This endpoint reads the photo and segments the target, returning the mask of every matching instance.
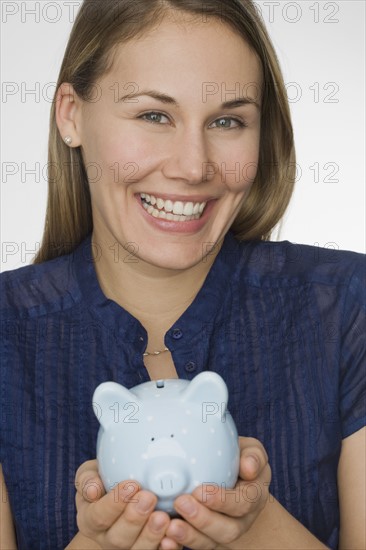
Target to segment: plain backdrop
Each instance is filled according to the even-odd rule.
[[[364,163],[365,141],[365,1],[351,0],[333,2],[301,0],[297,2],[279,1],[256,1],[271,36],[283,70],[292,112],[297,152],[298,174],[294,196],[281,226],[274,233],[273,240],[286,240],[318,246],[365,252],[365,170]],[[1,67],[2,92],[1,99],[2,136],[1,145],[1,230],[2,272],[29,264],[41,240],[45,213],[47,186],[44,168],[47,162],[47,147],[49,115],[55,84],[72,24],[81,1],[1,1],[2,44]]]

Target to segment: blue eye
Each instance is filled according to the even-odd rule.
[[[218,119],[212,124],[218,124],[217,128],[224,129],[232,129],[246,127],[245,123],[239,119],[231,117],[222,117]],[[231,122],[234,122],[238,125],[234,126],[231,126]]]
[[[144,114],[137,118],[140,118],[149,122],[153,124],[161,124],[161,121],[162,117],[168,118],[167,117],[167,116],[161,113],[157,112],[149,112]]]
[[[210,126],[216,125],[216,128],[227,130],[246,127],[247,125],[241,120],[237,118],[233,117],[221,117],[213,122]],[[161,125],[166,124],[166,122],[162,122],[163,117],[169,121],[168,117],[162,113],[153,111],[152,112],[148,112],[141,115],[138,118],[146,121],[152,124]],[[234,121],[236,124],[235,126],[231,126]]]

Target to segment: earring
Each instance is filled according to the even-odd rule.
[[[69,146],[70,146],[72,142],[72,138],[69,136],[67,136],[64,138],[64,142]]]

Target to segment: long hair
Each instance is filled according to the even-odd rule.
[[[63,60],[56,88],[55,100],[60,85],[65,82],[70,83],[79,97],[86,101],[91,99],[96,82],[111,69],[116,48],[128,40],[141,37],[147,31],[159,24],[169,10],[179,10],[206,20],[211,17],[218,18],[240,34],[257,55],[261,64],[263,76],[260,149],[257,173],[250,191],[231,229],[239,240],[268,240],[273,229],[282,218],[292,195],[296,174],[296,166],[292,124],[285,86],[276,54],[263,22],[252,0],[148,0],[84,0],[73,26]],[[49,171],[47,211],[41,247],[33,261],[39,263],[73,251],[93,228],[91,201],[88,179],[80,148],[70,148],[63,141],[56,124],[54,99],[51,111],[48,156]]]

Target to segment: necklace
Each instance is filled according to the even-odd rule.
[[[152,356],[159,355],[167,351],[170,351],[166,346],[163,350],[151,352],[145,352],[144,351],[143,356]]]

